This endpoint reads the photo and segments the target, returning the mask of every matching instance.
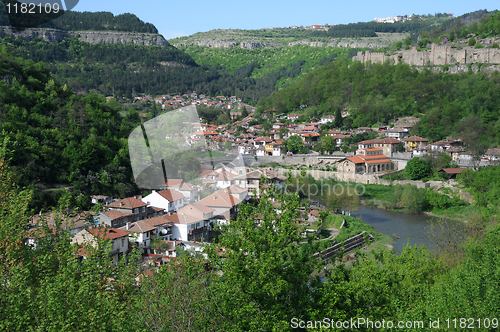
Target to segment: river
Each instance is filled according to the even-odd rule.
[[[353,213],[352,216],[360,219],[369,224],[378,232],[390,236],[394,239],[394,250],[399,253],[402,252],[404,246],[408,243],[408,238],[411,246],[424,244],[427,248],[432,250],[434,247],[429,237],[430,226],[429,221],[433,218],[424,214],[416,215],[400,212],[396,212],[378,208],[364,206],[360,206],[357,212]]]

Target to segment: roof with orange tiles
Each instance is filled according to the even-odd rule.
[[[464,170],[467,168],[443,168],[442,171],[446,172],[448,174],[459,174]]]
[[[168,179],[167,181],[166,179],[165,185],[168,187],[178,187],[182,185],[183,181],[183,179]]]
[[[181,193],[175,190],[164,190],[157,193],[159,194],[159,195],[166,199],[170,202],[173,202],[186,197]]]
[[[97,237],[102,237],[106,240],[110,239],[114,239],[127,236],[130,234],[129,232],[114,228],[99,227],[97,228],[88,229],[88,232]]]
[[[242,188],[232,185],[223,189],[222,190],[227,193],[230,194],[240,194],[248,191],[248,189]]]
[[[235,206],[241,202],[241,200],[229,194],[222,191],[218,191],[209,196],[208,196],[198,202],[201,204],[210,207],[224,207],[229,208]]]
[[[412,142],[428,142],[428,139],[424,139],[426,138],[419,137],[415,135],[416,136],[412,136],[406,139],[405,140],[405,141]]]
[[[360,158],[361,157],[355,156],[353,157],[347,157],[346,160],[348,160],[355,163],[356,164],[360,164],[365,162]]]
[[[199,222],[204,220],[203,217],[199,217],[191,215],[176,213],[178,214],[173,214],[169,216],[168,217],[170,221],[174,224],[190,224]]]
[[[180,190],[188,191],[189,189],[189,191],[198,189],[199,187],[195,185],[194,185],[186,182],[185,181],[179,189]]]
[[[163,225],[167,226],[171,225],[172,222],[169,215],[167,214],[165,215],[159,216],[151,218],[145,219],[143,221],[150,225],[155,227],[158,226]]]
[[[204,205],[197,202],[195,203],[189,204],[183,207],[176,212],[179,214],[184,214],[203,218],[204,215],[212,212],[216,210]]]
[[[124,213],[119,211],[113,210],[109,210],[111,211],[104,211],[99,214],[106,216],[104,217],[106,217],[111,220],[115,220],[120,218],[132,215],[131,213]]]
[[[145,233],[147,232],[155,229],[155,227],[148,223],[144,220],[140,220],[131,224],[129,229],[127,229],[127,226],[120,227],[119,230],[128,231],[126,232],[133,233]]]
[[[379,155],[372,155],[366,156],[362,155],[358,155],[361,159],[366,160],[384,159],[385,159],[388,157],[382,154],[377,154]]]
[[[392,162],[387,158],[385,159],[369,160],[364,161],[368,164],[379,163]]]
[[[130,198],[125,198],[111,203],[107,205],[107,207],[116,208],[120,208],[131,209],[146,206],[148,205],[135,197],[128,197]]]

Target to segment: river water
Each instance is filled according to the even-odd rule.
[[[424,244],[427,248],[432,250],[434,247],[429,237],[430,226],[429,221],[433,218],[424,214],[416,215],[400,212],[396,212],[378,208],[364,206],[360,206],[357,212],[352,213],[352,216],[358,218],[372,226],[378,232],[390,236],[394,239],[394,248],[396,252],[400,253],[409,241],[411,246]]]

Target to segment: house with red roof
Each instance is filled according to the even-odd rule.
[[[428,139],[427,139],[414,135],[404,140],[405,146],[405,150],[408,152],[412,152],[415,150],[421,150],[426,147],[429,143]]]
[[[88,246],[97,247],[98,240],[103,241],[109,241],[111,245],[110,252],[113,265],[116,265],[123,255],[127,253],[129,249],[129,242],[128,238],[130,234],[129,232],[115,228],[109,227],[99,227],[86,230],[83,230],[77,233],[72,239],[72,244],[77,244],[81,246],[90,245]],[[88,253],[83,249],[80,254],[85,257]]]
[[[185,205],[185,196],[177,190],[168,189],[160,191],[153,190],[151,194],[143,198],[142,197],[142,201],[148,205],[158,207],[163,209],[167,212],[172,212],[176,211],[181,208]]]
[[[136,221],[141,220],[147,218],[147,208],[146,210],[147,205],[142,201],[136,197],[130,197],[128,198],[120,199],[105,206],[107,209],[122,212],[126,214],[132,214],[133,217],[129,216],[129,221]]]
[[[383,149],[379,148],[370,148],[368,149],[359,149],[356,155],[352,157],[346,157],[343,161],[339,162],[337,168],[339,172],[353,174],[370,174],[389,171],[394,169],[394,165],[390,159],[386,155],[382,154]]]

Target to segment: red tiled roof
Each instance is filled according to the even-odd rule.
[[[107,205],[107,207],[116,208],[120,208],[131,209],[146,206],[148,205],[135,197],[128,197],[130,198],[125,198],[111,203]]]
[[[350,161],[355,163],[356,164],[364,163],[364,162],[360,157],[356,156],[352,157],[347,157],[346,159]]]
[[[143,221],[152,226],[157,227],[155,226],[166,225],[171,225],[172,222],[169,215],[161,215],[163,216],[152,217],[154,218],[144,219]]]
[[[412,136],[408,138],[404,141],[413,142],[428,142],[428,139],[427,139],[420,137],[416,136]]]
[[[465,169],[467,168],[443,168],[442,171],[446,172],[448,174],[459,174]]]
[[[210,207],[225,207],[229,208],[234,206],[240,203],[242,201],[241,200],[223,191],[218,191],[207,197],[199,201],[200,204]]]
[[[119,230],[122,230],[131,233],[145,233],[147,232],[155,229],[155,227],[148,223],[144,220],[141,220],[130,224],[130,228],[127,230],[126,226],[120,227]]]
[[[97,237],[104,237],[105,240],[118,238],[127,236],[130,234],[129,232],[114,228],[110,228],[100,227],[98,228],[93,228],[88,230],[88,232]]]
[[[131,213],[124,213],[119,211],[113,210],[109,210],[111,211],[104,211],[99,214],[101,214],[107,217],[112,220],[119,219],[119,218],[127,216],[132,215]]]
[[[175,190],[164,190],[157,193],[170,202],[173,202],[186,197],[181,193]]]
[[[173,187],[178,187],[182,185],[183,181],[183,179],[170,179],[166,180],[165,184],[168,188],[170,186]]]
[[[371,160],[366,160],[366,163],[369,164],[377,163],[392,162],[387,158],[383,159]]]

